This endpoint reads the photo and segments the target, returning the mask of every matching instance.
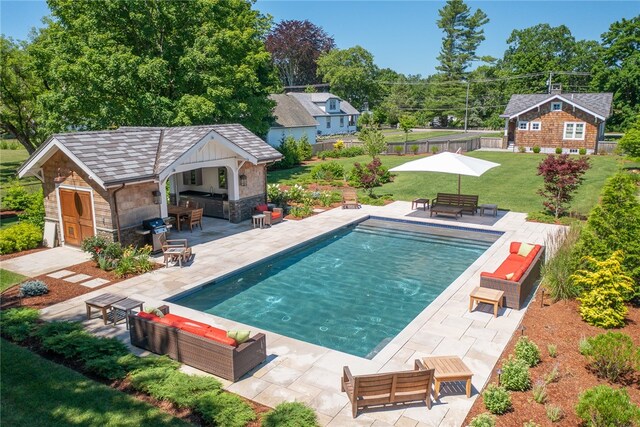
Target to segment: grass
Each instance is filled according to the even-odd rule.
[[[26,425],[37,427],[70,425],[97,426],[187,426],[190,425],[144,402],[139,401],[130,396],[89,379],[70,369],[47,360],[23,348],[17,346],[5,340],[1,340],[0,364],[2,373],[1,392],[2,396],[1,407],[3,425]]]
[[[538,165],[545,155],[529,153],[483,152],[469,152],[469,156],[500,163],[501,166],[490,170],[480,177],[461,176],[461,193],[479,195],[479,203],[497,203],[500,208],[520,212],[538,212],[543,209],[542,200],[536,191],[542,187],[542,178],[536,175]],[[457,193],[457,176],[443,173],[415,172],[396,173],[394,181],[374,190],[376,195],[388,195],[394,199],[408,201],[420,197],[434,198],[438,192]],[[586,215],[597,202],[599,193],[606,179],[619,168],[620,158],[616,156],[590,156],[591,168],[585,175],[585,181],[576,193],[570,209]],[[291,185],[300,180],[310,180],[309,172],[313,164],[286,170],[268,172],[268,182]],[[420,157],[421,156],[381,156],[383,165],[390,168]],[[347,171],[351,170],[354,162],[368,163],[372,159],[366,155],[353,158],[337,159],[336,161],[344,166]]]
[[[432,131],[428,132],[410,132],[408,135],[408,142],[448,135],[457,134],[461,133],[461,131]],[[400,132],[400,134],[395,134],[385,135],[386,142],[405,142],[405,134],[400,130],[396,130],[396,132]]]
[[[10,287],[27,279],[27,277],[20,274],[9,271],[4,269],[0,269],[0,292],[2,292]]]

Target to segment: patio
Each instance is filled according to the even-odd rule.
[[[524,310],[501,309],[496,319],[490,309],[468,313],[468,294],[478,284],[480,271],[493,271],[501,262],[510,242],[514,240],[543,243],[546,236],[558,227],[553,225],[525,222],[525,213],[501,212],[497,218],[464,215],[461,219],[430,217],[412,209],[409,202],[396,202],[384,207],[365,206],[357,210],[334,209],[301,221],[286,221],[270,228],[252,229],[250,223],[232,224],[225,221],[206,219],[202,231],[172,233],[171,237],[188,239],[196,258],[190,266],[165,268],[110,286],[107,291],[145,301],[146,306],[158,306],[173,295],[198,287],[212,280],[315,237],[371,215],[433,223],[465,225],[504,232],[503,236],[493,245],[383,349],[371,360],[361,358],[297,340],[169,303],[172,312],[225,329],[249,329],[267,334],[267,361],[250,375],[233,384],[223,381],[227,389],[266,405],[273,406],[283,401],[297,400],[307,403],[316,410],[321,424],[332,426],[357,425],[438,426],[461,425],[470,407],[489,377],[496,361],[524,315]],[[473,372],[472,397],[468,399],[456,384],[443,384],[441,400],[429,410],[423,405],[363,412],[355,420],[351,416],[351,406],[345,394],[340,391],[340,378],[343,366],[349,366],[354,375],[411,369],[414,359],[432,355],[458,355]],[[98,291],[43,309],[42,314],[46,320],[84,320],[84,301],[102,292]],[[117,327],[104,326],[98,318],[84,323],[96,334],[119,337],[128,343],[128,334],[123,324]],[[488,219],[487,223],[470,223],[469,219]]]

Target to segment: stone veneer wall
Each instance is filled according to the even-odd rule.
[[[256,195],[239,200],[229,200],[229,208],[230,222],[235,223],[250,219],[253,214],[254,208],[259,204],[266,202],[266,193],[261,193],[263,194]]]
[[[239,196],[240,200],[249,197],[260,195],[264,195],[266,191],[266,181],[267,177],[266,170],[266,165],[262,164],[254,165],[246,161],[240,169],[237,176],[244,175],[247,177],[247,186],[239,186]]]

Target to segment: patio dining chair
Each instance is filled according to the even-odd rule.
[[[199,226],[202,231],[202,221],[204,208],[200,208],[198,209],[194,209],[191,213],[189,217],[187,219],[190,229],[191,233],[193,230],[194,226]]]

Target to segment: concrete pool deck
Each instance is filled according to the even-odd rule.
[[[105,327],[98,318],[86,322],[84,300],[107,291],[145,301],[146,306],[160,306],[165,299],[189,290],[310,239],[371,215],[422,222],[464,226],[505,232],[499,239],[401,332],[371,360],[354,356],[169,303],[172,312],[227,329],[249,329],[267,334],[267,361],[235,384],[221,379],[227,390],[269,406],[274,406],[284,401],[302,401],[314,408],[322,425],[335,426],[460,426],[478,394],[485,384],[499,356],[524,316],[524,310],[501,309],[497,318],[493,317],[492,306],[468,313],[469,292],[478,285],[480,271],[493,271],[508,254],[509,243],[514,240],[545,244],[545,237],[560,227],[554,225],[525,222],[526,214],[503,212],[488,225],[465,223],[466,215],[456,221],[416,214],[409,202],[396,202],[383,207],[364,206],[357,210],[334,209],[301,221],[286,221],[267,229],[252,229],[249,224],[234,225],[219,221],[205,224],[205,232],[214,233],[219,238],[211,240],[197,234],[181,233],[175,237],[188,238],[196,256],[192,264],[181,269],[177,267],[164,268],[61,303],[42,310],[42,318],[49,320],[82,320],[91,331],[104,336],[115,336],[128,342],[128,334],[123,325]],[[424,404],[407,407],[395,407],[363,412],[354,420],[351,415],[351,406],[345,394],[339,390],[343,366],[349,366],[354,375],[408,369],[412,368],[414,359],[429,355],[459,355],[474,373],[472,398],[466,399],[462,384],[443,385],[441,399],[428,410]],[[145,354],[138,348],[136,354]]]

